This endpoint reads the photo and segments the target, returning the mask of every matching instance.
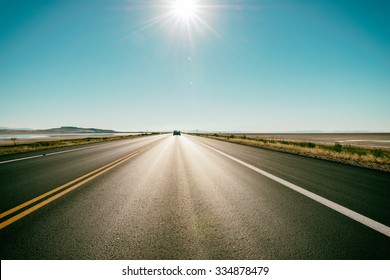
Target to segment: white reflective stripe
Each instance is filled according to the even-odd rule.
[[[198,143],[242,165],[279,183],[305,196],[342,214],[348,217],[389,237],[390,237],[390,227],[387,226],[367,217],[347,208],[329,200],[311,192],[305,189],[269,173],[254,166],[240,160],[223,152],[218,150],[203,143],[194,140]]]

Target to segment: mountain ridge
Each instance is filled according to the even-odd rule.
[[[0,129],[0,134],[59,134],[80,133],[117,133],[117,131],[109,129],[87,128],[78,127],[74,126],[63,126],[58,128],[41,129],[37,130],[31,129],[33,130],[13,129],[8,128],[4,129]]]

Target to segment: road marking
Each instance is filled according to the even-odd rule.
[[[68,150],[61,151],[49,153],[45,154],[45,153],[42,155],[47,156],[55,155],[59,154],[71,152],[81,150],[93,148],[99,147],[104,145],[106,144],[99,144],[101,145],[97,145],[85,147],[79,148]]]
[[[59,154],[71,152],[80,150],[93,148],[103,146],[109,143],[110,142],[104,142],[106,143],[91,146],[78,148],[74,149],[66,150],[57,152],[47,153],[48,154],[44,153],[39,155],[21,158],[3,161],[0,161],[0,164],[8,163],[18,161],[24,160],[41,157],[45,156],[49,156]],[[139,138],[131,138],[129,139],[124,139],[127,140],[139,140]],[[135,143],[134,141],[133,143]],[[42,151],[44,151],[43,149]]]
[[[1,164],[12,162],[24,160],[29,159],[41,157],[44,155],[35,155],[37,156],[33,156],[22,158],[14,159],[10,160],[2,161],[0,163]]]
[[[98,172],[119,161],[124,159],[124,158],[128,157],[128,155],[126,156],[121,158],[101,167],[91,172],[73,180],[50,191],[43,194],[32,199],[17,206],[2,213],[0,213],[0,219],[1,219],[21,209],[46,197],[63,189],[73,184]]]
[[[338,204],[320,196],[309,191],[305,189],[269,173],[245,162],[238,159],[214,148],[198,141],[194,140],[198,143],[238,163],[285,186],[315,201],[336,211],[352,219],[385,235],[390,237],[390,227],[387,226],[356,212]]]
[[[0,229],[2,229],[9,225],[26,216],[55,200],[101,175],[112,169],[133,157],[146,150],[149,149],[161,141],[157,141],[132,153],[112,162],[101,167],[89,173],[56,188],[48,192],[26,202],[22,204],[4,212],[0,214],[0,219],[5,217],[32,204],[33,203],[41,200],[46,197],[50,197],[27,209],[4,221],[0,223]],[[57,192],[57,194],[50,196],[50,195]]]
[[[71,152],[80,150],[93,148],[102,146],[105,144],[100,144],[102,145],[97,145],[85,147],[74,149],[62,151],[49,153],[45,154],[45,153],[39,155],[27,157],[15,159],[3,161],[0,162],[0,164],[8,163],[18,161],[24,160],[41,157],[45,156],[49,156],[64,153]]]

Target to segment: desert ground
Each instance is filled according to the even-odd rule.
[[[369,148],[375,148],[390,149],[390,133],[258,133],[250,133],[248,134],[236,134],[239,135],[245,135],[246,137],[279,140],[293,141],[300,142],[312,142],[318,144],[325,144],[332,145],[336,143],[339,143],[343,145],[348,145]]]

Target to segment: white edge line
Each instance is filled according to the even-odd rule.
[[[0,164],[8,163],[18,161],[24,160],[41,157],[45,156],[49,156],[59,154],[71,152],[80,150],[93,148],[105,145],[103,144],[101,145],[97,145],[86,147],[79,148],[75,149],[61,151],[57,152],[49,153],[45,154],[45,153],[39,155],[27,157],[15,159],[3,161],[0,162]]]
[[[8,163],[18,161],[24,160],[41,157],[45,156],[49,156],[59,154],[76,151],[86,149],[98,147],[103,146],[107,144],[107,142],[103,143],[105,144],[101,144],[87,147],[83,147],[75,149],[66,150],[57,152],[49,153],[45,154],[45,153],[39,155],[27,157],[15,159],[10,160],[0,161],[0,164]],[[130,139],[128,140],[132,140],[134,139]]]
[[[30,159],[34,158],[43,157],[43,155],[35,155],[37,156],[33,156],[22,158],[14,159],[10,160],[2,161],[0,163],[1,164],[12,162],[24,160]]]
[[[240,160],[229,155],[205,144],[194,140],[200,144],[207,147],[212,150],[240,164],[277,182],[315,201],[336,211],[348,217],[389,237],[390,237],[390,227],[387,226],[356,212],[338,204],[320,196],[304,189],[296,185],[278,177],[258,168]]]
[[[100,144],[102,145],[97,145],[86,147],[79,148],[75,149],[67,150],[56,152],[45,154],[43,155],[48,156],[59,154],[71,152],[80,150],[93,148],[102,146],[105,144]]]

